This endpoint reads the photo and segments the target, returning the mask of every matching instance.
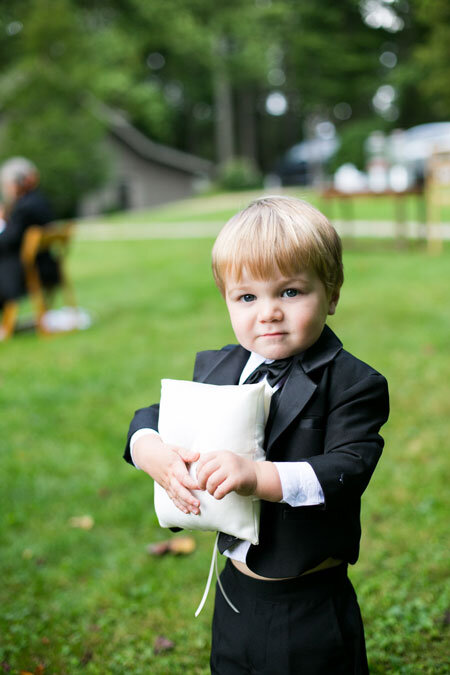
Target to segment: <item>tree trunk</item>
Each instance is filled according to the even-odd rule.
[[[257,164],[256,139],[256,130],[255,121],[256,113],[254,103],[254,96],[252,91],[248,88],[239,90],[238,101],[238,130],[240,154]]]
[[[232,90],[226,67],[226,62],[227,42],[225,38],[218,38],[214,46],[214,70],[213,74],[214,82],[214,103],[216,158],[219,166],[234,158],[233,104],[232,99]]]

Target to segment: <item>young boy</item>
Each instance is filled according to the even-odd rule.
[[[188,475],[187,464],[200,458],[188,450],[164,444],[158,435],[158,405],[137,411],[130,427],[125,459],[144,470],[165,488],[176,505],[185,512],[199,513],[199,503],[190,490],[203,488],[219,500],[230,491],[261,498],[260,543],[255,546],[221,533],[218,548],[228,559],[220,578],[228,596],[240,611],[236,613],[217,589],[213,623],[211,671],[221,675],[250,673],[270,675],[344,675],[368,673],[363,627],[355,593],[347,575],[347,565],[358,559],[360,533],[360,500],[380,456],[384,442],[377,432],[388,417],[388,392],[385,377],[344,350],[341,343],[325,322],[336,309],[343,278],[340,238],[325,217],[308,203],[289,197],[268,197],[257,200],[230,220],[220,232],[213,249],[213,274],[226,303],[239,345],[198,353],[193,380],[218,385],[256,382],[265,378],[275,388],[265,435],[266,462],[253,462],[225,451],[202,455],[197,468],[197,483]]]

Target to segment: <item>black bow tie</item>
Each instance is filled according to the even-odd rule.
[[[273,387],[288,374],[293,362],[292,357],[276,360],[271,363],[262,363],[248,376],[244,383],[245,384],[251,384],[259,382],[267,375],[267,380],[270,386]]]

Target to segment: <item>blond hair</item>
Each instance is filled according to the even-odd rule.
[[[232,217],[222,229],[217,238],[212,251],[212,267],[215,280],[220,291],[224,296],[227,277],[240,280],[244,267],[246,272],[256,279],[268,279],[279,273],[287,277],[294,276],[304,269],[313,269],[326,288],[329,297],[338,292],[343,282],[342,248],[339,236],[328,220],[321,212],[305,201],[296,198],[284,196],[266,196],[252,202],[249,206]]]

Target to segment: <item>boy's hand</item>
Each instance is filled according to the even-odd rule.
[[[215,499],[221,499],[226,495],[233,491],[240,495],[246,496],[253,495],[269,501],[280,501],[282,497],[282,489],[277,469],[270,461],[256,462],[228,451],[209,453],[202,455],[197,465],[197,480],[200,489],[206,489]]]
[[[241,495],[249,495],[254,494],[256,488],[257,478],[255,466],[256,463],[246,458],[239,456],[232,452],[226,451],[213,452],[202,455],[197,465],[197,478],[200,489],[205,489],[216,499],[221,499],[227,494],[234,491]]]
[[[163,443],[160,437],[155,434],[149,434],[137,440],[133,449],[133,454],[139,467],[145,471],[164,488],[176,506],[185,513],[199,514],[199,501],[189,490],[199,489],[198,483],[189,474],[187,464],[196,461],[199,457],[199,453],[190,451],[183,448]]]

